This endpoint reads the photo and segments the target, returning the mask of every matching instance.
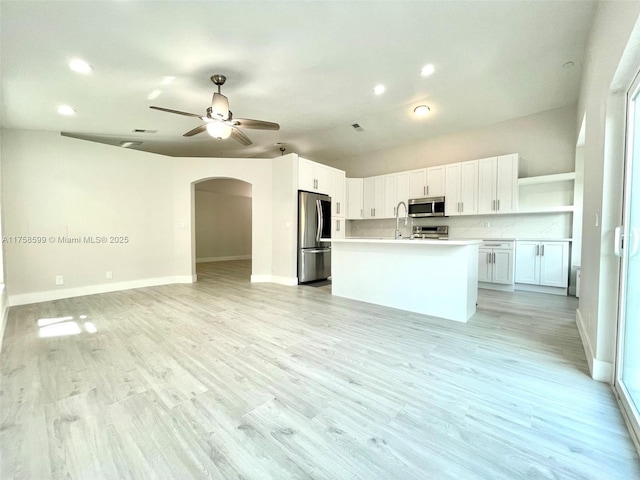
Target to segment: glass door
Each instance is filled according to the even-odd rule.
[[[640,255],[638,255],[638,247],[640,231],[640,77],[636,78],[628,93],[627,112],[627,143],[626,147],[623,225],[617,228],[615,246],[616,252],[621,258],[619,305],[618,353],[615,386],[624,409],[635,432],[637,438],[640,438],[640,281]]]

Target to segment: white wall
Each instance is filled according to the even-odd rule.
[[[524,177],[569,172],[574,170],[576,135],[575,114],[575,106],[552,110],[507,121],[480,128],[433,138],[391,149],[374,152],[359,156],[346,158],[332,166],[345,170],[348,177],[364,177],[462,161],[470,160],[511,153],[519,153],[521,157],[520,164],[520,176]]]
[[[104,272],[113,271],[112,283],[144,279],[157,279],[173,275],[171,261],[167,261],[167,254],[173,247],[172,203],[168,192],[172,192],[171,159],[141,152],[126,150],[67,138],[55,133],[5,130],[3,137],[3,193],[6,236],[36,236],[46,238],[46,244],[5,244],[7,287],[13,304],[17,297],[28,302],[30,294],[61,291],[71,292],[79,288],[107,283]],[[64,244],[59,239],[64,238],[86,237],[126,237],[127,243],[110,244]],[[64,276],[64,285],[56,286],[55,279],[59,275]]]
[[[4,337],[4,333],[8,311],[7,291],[5,284],[5,247],[3,243],[0,247],[0,353],[2,350],[2,340]],[[2,184],[2,131],[0,128],[0,237],[4,236],[4,210],[2,202],[3,191]]]
[[[273,265],[280,261],[272,253],[272,168],[270,159],[173,158],[64,137],[52,132],[5,130],[2,137],[3,199],[6,235],[26,235],[54,237],[57,242],[40,245],[5,244],[7,287],[11,304],[16,304],[160,283],[193,281],[195,274],[194,195],[193,182],[211,178],[234,178],[250,183],[253,191],[252,230],[261,234],[252,237],[252,279],[271,279]],[[57,239],[64,236],[124,236],[130,239],[128,244],[60,244]],[[64,286],[55,286],[56,275],[64,275]],[[105,279],[105,271],[113,271],[113,280]]]
[[[195,192],[195,214],[196,254],[197,262],[250,258],[251,254],[251,240],[252,236],[251,225],[252,221],[251,217],[252,199],[249,190],[249,196],[234,193],[233,189],[228,188],[230,183],[237,183],[247,185],[250,191],[250,185],[232,179],[217,179],[197,184]],[[206,188],[213,191],[202,190]]]
[[[621,206],[624,117],[624,94],[640,64],[640,58],[637,54],[637,38],[629,45],[629,38],[638,34],[637,20],[640,12],[640,2],[598,2],[588,42],[575,124],[579,126],[585,120],[583,224],[581,266],[581,290],[577,321],[593,377],[605,381],[612,381],[615,352],[617,280],[619,261],[612,253],[613,228],[621,221]],[[633,58],[621,61],[626,48],[628,52],[633,51]]]
[[[273,280],[284,284],[293,285],[297,284],[297,210],[298,174],[298,155],[293,153],[273,159],[273,228],[274,248]]]

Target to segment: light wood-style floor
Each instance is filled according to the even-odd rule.
[[[640,463],[608,385],[590,380],[575,324],[575,299],[534,294],[481,291],[478,312],[466,325],[333,297],[329,287],[294,287],[249,283],[249,261],[200,264],[198,284],[154,287],[11,308],[0,362],[0,479],[11,479],[318,479],[407,480],[640,479]],[[74,323],[83,331],[75,335],[43,337]],[[38,320],[74,317],[64,322],[38,328]],[[85,321],[96,327],[95,334],[85,330]]]

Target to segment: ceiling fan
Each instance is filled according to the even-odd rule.
[[[221,86],[226,82],[226,76],[219,74],[211,76],[211,81],[218,87],[218,91],[213,94],[212,102],[211,106],[207,108],[205,116],[156,106],[150,106],[150,108],[171,113],[198,118],[205,122],[205,123],[183,134],[187,138],[206,131],[214,138],[219,139],[225,139],[230,137],[242,144],[247,146],[252,144],[251,140],[239,129],[242,128],[268,130],[279,130],[280,127],[278,123],[242,118],[233,118],[233,114],[229,109],[229,105],[228,98],[220,93]]]

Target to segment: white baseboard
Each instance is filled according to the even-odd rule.
[[[568,292],[568,287],[555,287],[540,285],[534,285],[519,283],[515,283],[514,289],[520,291],[526,291],[538,293],[554,294],[555,295],[567,296]]]
[[[251,259],[252,255],[250,254],[248,255],[227,256],[211,257],[197,258],[195,263],[203,263],[223,261],[238,260],[244,260]]]
[[[502,291],[506,291],[510,292],[514,291],[514,286],[513,284],[509,285],[505,284],[498,284],[486,282],[478,282],[478,288],[493,290]]]
[[[608,383],[613,383],[613,376],[614,368],[613,363],[600,360],[596,358],[590,340],[583,318],[579,309],[576,309],[576,324],[583,346],[586,355],[591,376],[595,380]]]
[[[298,284],[298,280],[297,277],[286,277],[271,275],[251,275],[251,283],[274,283],[289,286],[294,286]]]
[[[171,284],[184,283],[193,283],[197,280],[195,275],[178,275],[172,276],[113,283],[71,288],[53,290],[23,294],[9,295],[7,303],[11,306],[16,306],[75,297],[139,288]]]

